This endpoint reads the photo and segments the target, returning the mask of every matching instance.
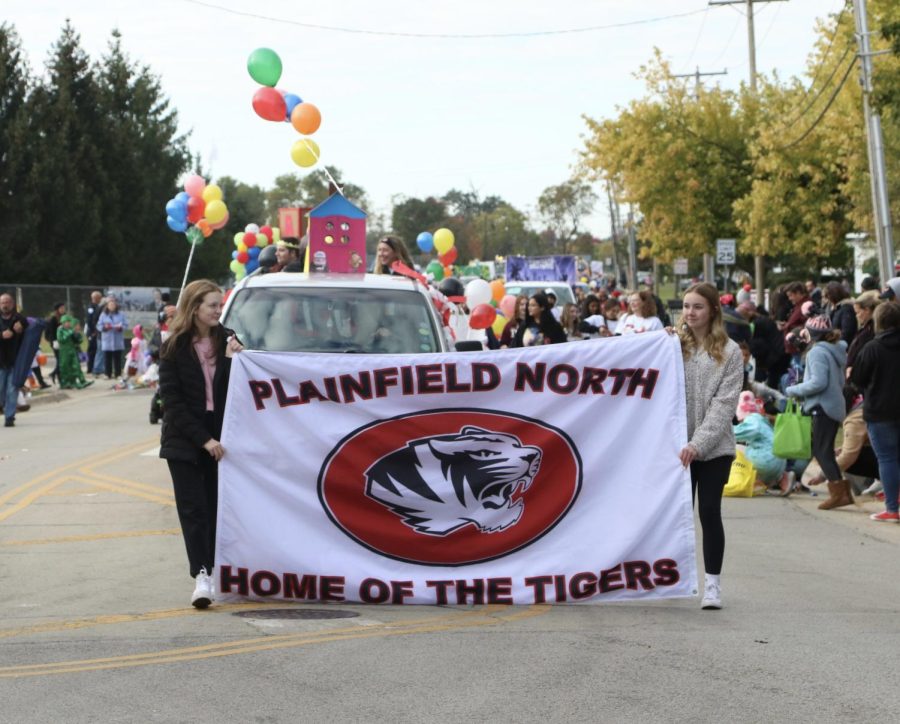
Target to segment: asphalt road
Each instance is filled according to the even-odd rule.
[[[881,507],[875,502],[827,513],[816,510],[820,498],[802,497],[725,500],[727,547],[723,588],[726,607],[720,612],[700,611],[698,599],[589,606],[479,607],[417,607],[236,604],[197,612],[189,606],[191,586],[166,468],[155,456],[158,428],[148,425],[149,391],[113,392],[99,384],[57,402],[47,401],[20,415],[15,429],[0,429],[0,722],[430,722],[434,721],[565,722],[896,722],[900,708],[900,682],[895,674],[900,646],[900,525],[871,523],[865,514]],[[274,608],[344,614],[338,619],[265,619]]]

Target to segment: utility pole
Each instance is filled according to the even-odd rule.
[[[636,290],[638,285],[635,223],[633,209],[629,204],[628,223],[628,240],[629,272],[628,285],[631,290]]]
[[[749,67],[751,92],[756,96],[757,90],[756,56],[755,41],[754,16],[754,4],[764,2],[779,2],[788,0],[708,0],[708,5],[744,5],[746,9],[748,28]],[[754,258],[754,271],[757,303],[761,305],[765,303],[765,270],[764,257],[757,254]]]
[[[607,193],[610,213],[611,225],[611,229],[613,240],[613,256],[616,284],[618,284],[621,277],[621,271],[617,246],[619,241],[619,217],[618,202],[614,200],[614,196],[612,188],[612,182],[607,182]]]
[[[866,125],[867,144],[871,190],[873,202],[873,223],[878,250],[879,272],[882,284],[895,275],[894,254],[890,207],[887,185],[882,128],[879,114],[871,108],[870,99],[872,88],[872,56],[881,53],[873,53],[871,49],[865,0],[853,0],[854,13],[859,51],[864,116]]]
[[[701,77],[706,76],[723,75],[727,75],[727,68],[722,71],[704,72],[701,73],[697,65],[695,73],[683,74],[675,74],[671,77],[680,78],[686,78],[693,77],[695,80],[695,100],[699,101],[701,85]],[[707,251],[703,256],[703,261],[702,272],[704,281],[715,284],[715,276],[712,255]]]

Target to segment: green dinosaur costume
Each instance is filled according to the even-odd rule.
[[[59,343],[59,372],[60,388],[65,389],[81,389],[93,383],[86,381],[80,365],[78,354],[79,347],[82,337],[81,332],[75,329],[79,321],[70,315],[63,315],[60,320],[60,325],[57,331],[57,339]]]

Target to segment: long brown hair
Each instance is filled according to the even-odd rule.
[[[410,254],[404,242],[397,237],[387,236],[380,239],[378,243],[384,243],[397,254],[398,260],[410,268],[414,268]],[[374,274],[385,274],[390,273],[390,270],[384,271],[381,264],[377,259],[377,245],[376,248],[376,261],[374,269]]]
[[[685,291],[684,296],[691,293],[699,295],[709,304],[711,309],[710,313],[709,330],[702,343],[703,349],[720,365],[724,360],[724,350],[729,338],[725,330],[718,290],[711,283],[701,282],[691,286]],[[698,347],[698,342],[693,332],[686,323],[682,323],[678,332],[684,358],[689,358]]]
[[[175,352],[181,338],[186,337],[189,341],[198,335],[198,329],[196,323],[196,313],[202,303],[205,296],[210,293],[222,293],[220,287],[212,281],[207,279],[201,279],[190,283],[185,287],[178,300],[175,316],[169,326],[169,336],[164,343],[161,350],[161,357],[168,360],[174,358]],[[224,338],[224,332],[221,325],[217,325],[210,330],[210,337],[213,343],[213,349],[218,349]]]

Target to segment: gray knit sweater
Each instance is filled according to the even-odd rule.
[[[722,456],[733,456],[735,452],[735,440],[732,425],[743,380],[743,360],[741,350],[735,342],[729,339],[725,347],[723,363],[719,364],[704,350],[697,350],[684,362],[689,444],[695,448],[698,460],[708,460]]]

